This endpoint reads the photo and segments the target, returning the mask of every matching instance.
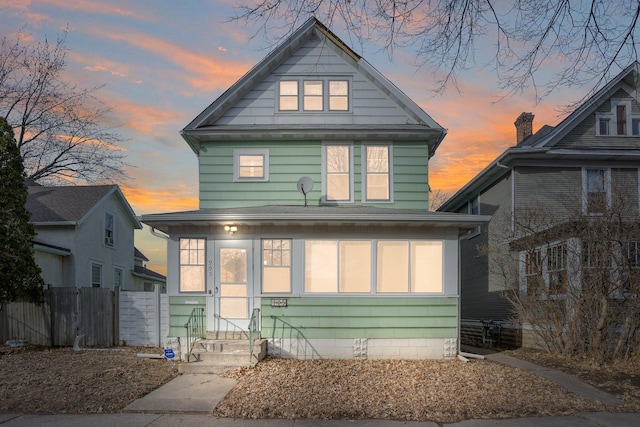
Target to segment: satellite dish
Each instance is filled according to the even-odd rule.
[[[313,189],[314,182],[313,181],[310,177],[305,176],[301,178],[300,178],[297,183],[297,190],[303,194],[305,198],[305,202],[304,206],[307,207],[307,199],[306,195]]]

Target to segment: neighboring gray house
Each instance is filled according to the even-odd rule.
[[[149,292],[154,291],[156,286],[158,286],[161,293],[166,293],[166,277],[163,275],[147,268],[144,263],[150,260],[141,252],[136,248],[134,248],[134,269],[132,273],[134,284],[133,289]]]
[[[200,210],[143,215],[142,222],[169,235],[167,254],[167,291],[170,307],[170,335],[185,340],[187,321],[202,309],[208,335],[225,337],[261,324],[261,336],[269,340],[269,352],[285,356],[304,358],[433,358],[454,357],[458,349],[459,275],[458,236],[489,219],[475,215],[428,212],[428,164],[447,132],[430,116],[316,19],[310,19],[185,127],[181,134],[199,160]]]
[[[545,259],[542,269],[545,284],[552,298],[562,300],[568,281],[577,276],[576,266],[582,261],[569,259],[572,245],[580,250],[580,239],[561,230],[558,226],[561,221],[571,220],[571,215],[598,216],[616,201],[623,201],[626,207],[625,214],[637,220],[640,207],[639,187],[640,143],[640,111],[639,82],[640,64],[634,62],[555,127],[544,126],[533,134],[533,113],[523,113],[515,120],[517,144],[505,151],[440,207],[439,211],[492,215],[491,221],[460,238],[461,262],[461,314],[463,324],[477,324],[481,321],[506,321],[512,318],[511,306],[503,297],[505,292],[531,293],[527,283],[528,267]],[[536,261],[523,252],[512,258],[519,260],[510,265],[512,282],[506,283],[495,263],[500,253],[518,251],[514,242],[533,231],[553,229],[557,240],[535,249]],[[628,249],[638,268],[638,246]],[[528,229],[528,224],[535,216],[538,222]]]
[[[117,185],[79,186],[64,186],[46,187],[31,183],[28,188],[27,210],[31,213],[31,220],[37,233],[34,242],[35,258],[42,271],[42,277],[47,285],[57,287],[94,287],[113,288],[118,285],[122,290],[144,290],[144,277],[149,276],[161,283],[162,275],[153,276],[141,264],[136,266],[135,254],[143,255],[134,249],[134,230],[142,228],[131,207]]]

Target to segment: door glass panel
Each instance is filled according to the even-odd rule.
[[[223,318],[236,318],[243,319],[248,318],[247,277],[247,254],[245,249],[225,248],[220,248],[220,316]]]

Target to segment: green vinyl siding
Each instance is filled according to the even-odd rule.
[[[271,307],[271,298],[262,298],[262,337],[267,338],[300,334],[308,339],[369,338],[373,339],[394,338],[449,338],[458,336],[458,298],[436,297],[413,297],[366,298],[358,297],[307,297],[287,299],[287,307]]]
[[[314,188],[307,196],[308,203],[312,205],[320,204],[322,186],[321,141],[277,141],[261,142],[236,141],[230,142],[203,143],[199,154],[200,170],[200,209],[268,205],[298,205],[304,203],[304,196],[297,191],[296,184],[301,177],[308,176],[314,180]],[[370,206],[391,207],[401,209],[419,209],[426,210],[428,206],[428,149],[425,142],[397,142],[393,144],[393,203],[366,203]],[[256,148],[269,148],[269,178],[267,182],[233,182],[233,150],[238,148],[247,149]],[[362,145],[360,141],[353,141],[353,163],[354,205],[362,202]]]
[[[194,308],[206,308],[206,296],[171,296],[169,299],[169,336],[186,336],[186,331],[185,326]]]

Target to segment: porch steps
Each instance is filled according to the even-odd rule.
[[[232,368],[253,366],[266,355],[266,340],[256,340],[254,344],[253,355],[250,359],[250,348],[248,339],[205,339],[194,342],[189,363],[181,363],[178,367],[180,373],[185,374],[218,374]]]

